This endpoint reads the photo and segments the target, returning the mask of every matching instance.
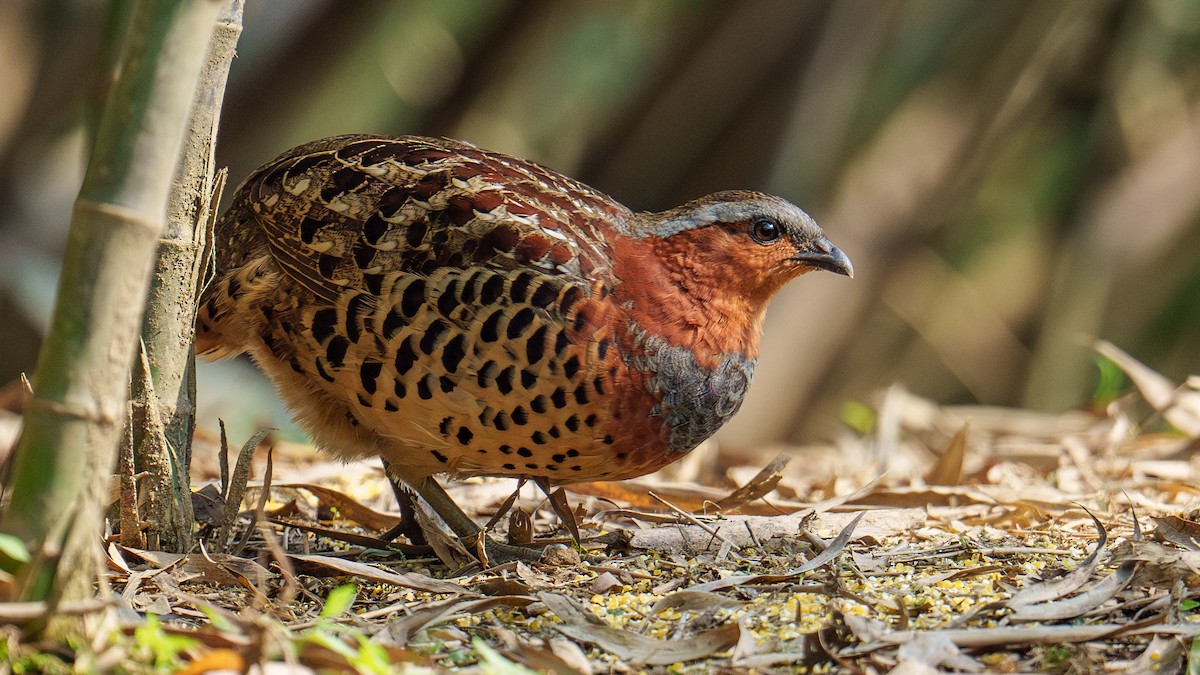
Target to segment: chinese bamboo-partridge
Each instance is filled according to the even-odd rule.
[[[751,191],[719,192],[660,213],[635,213],[606,195],[543,166],[447,139],[351,135],[317,141],[286,152],[247,178],[215,228],[215,274],[199,301],[197,350],[212,357],[248,352],[275,384],[300,424],[324,450],[345,458],[382,457],[392,473],[426,499],[460,537],[469,540],[480,532],[432,477],[436,474],[528,477],[552,484],[637,477],[676,461],[717,431],[738,409],[754,372],[765,308],[781,285],[814,268],[852,276],[851,263],[808,215],[784,199]]]

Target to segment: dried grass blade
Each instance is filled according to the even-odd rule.
[[[710,592],[747,584],[774,583],[790,580],[811,570],[816,569],[830,562],[839,555],[851,539],[855,528],[865,513],[859,513],[829,544],[823,551],[801,566],[782,574],[764,574],[732,576],[692,586],[689,590]]]
[[[242,500],[245,494],[255,450],[260,442],[270,433],[271,429],[264,429],[255,434],[242,446],[225,496],[226,500],[217,542],[219,547],[223,548],[225,543],[228,539],[229,532],[237,518]]]
[[[1035,605],[1026,605],[1018,606],[1010,617],[1011,621],[1055,621],[1076,618],[1108,601],[1128,585],[1141,565],[1135,561],[1127,561],[1115,572],[1098,583],[1087,591],[1069,599]]]
[[[279,567],[284,584],[277,597],[277,601],[286,605],[290,605],[299,593],[300,585],[295,575],[293,567],[285,551],[279,542],[272,528],[259,521],[258,529],[267,549],[276,563]]]
[[[726,544],[730,545],[734,550],[740,550],[740,547],[720,534],[718,529],[714,528],[699,520],[692,514],[676,506],[658,495],[654,492],[650,490],[649,495],[685,520],[707,532],[714,538],[719,540]]]
[[[763,497],[776,488],[783,476],[783,470],[791,460],[790,456],[780,453],[766,466],[762,469],[747,483],[716,503],[723,512],[734,511],[743,505]]]
[[[725,491],[694,484],[671,483],[667,485],[636,479],[614,482],[581,483],[564,486],[566,490],[576,495],[589,496],[639,509],[649,509],[658,507],[652,498],[648,497],[647,492],[652,489],[662,496],[668,497],[677,505],[687,510],[700,511],[727,496]],[[810,504],[784,500],[772,500],[771,504],[750,502],[740,508],[739,513],[750,515],[774,515],[791,513],[809,508]]]

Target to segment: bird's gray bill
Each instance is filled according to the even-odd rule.
[[[853,278],[854,274],[853,265],[846,254],[826,240],[816,241],[811,249],[797,254],[794,258],[812,267],[832,272]]]

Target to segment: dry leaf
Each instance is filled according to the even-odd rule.
[[[609,626],[581,608],[567,596],[550,593],[540,593],[539,598],[564,622],[554,628],[571,638],[598,646],[614,654],[630,665],[666,665],[704,658],[737,644],[741,634],[741,627],[735,622],[684,639],[659,640]]]
[[[930,485],[951,486],[959,485],[962,481],[962,473],[967,440],[968,425],[964,424],[951,440],[947,448],[925,476],[925,482]]]
[[[200,524],[213,524],[218,523],[225,507],[224,497],[215,483],[208,483],[199,490],[192,492],[192,507],[195,521]]]
[[[1146,673],[1170,672],[1165,664],[1180,663],[1185,654],[1184,643],[1177,637],[1155,636],[1137,658],[1128,662],[1111,664],[1114,668],[1109,672]],[[1191,663],[1192,670],[1188,673],[1194,673],[1195,664]]]
[[[385,532],[396,526],[400,521],[399,517],[376,511],[362,504],[345,493],[322,486],[305,483],[289,483],[274,486],[280,489],[302,489],[311,493],[319,499],[324,505],[336,508],[341,516],[366,528]]]
[[[676,609],[680,611],[702,611],[717,608],[738,608],[747,604],[715,593],[691,589],[685,589],[670,594],[662,598],[651,607],[648,614],[652,616],[667,609]]]
[[[1157,526],[1154,532],[1155,538],[1173,543],[1190,551],[1200,551],[1200,522],[1189,520],[1175,516],[1167,516],[1165,517],[1151,517]]]
[[[742,547],[754,547],[777,538],[792,540],[803,531],[840,531],[856,514],[842,513],[812,514],[806,513],[771,517],[734,515],[712,523],[723,537]],[[680,525],[673,527],[649,528],[633,532],[630,541],[631,547],[670,553],[690,553],[709,550],[716,551],[719,547],[713,536],[697,527]],[[921,526],[926,522],[926,512],[921,509],[880,509],[860,512],[863,519],[857,535],[881,538],[908,531]]]
[[[565,638],[557,637],[549,641],[551,651],[568,666],[577,672],[586,675],[590,675],[593,671],[585,653],[573,642]]]
[[[944,637],[959,647],[969,649],[992,648],[1010,645],[1048,644],[1071,644],[1118,637],[1153,634],[1174,635],[1188,638],[1200,636],[1200,625],[1188,623],[1174,624],[1163,624],[1157,616],[1146,622],[1125,624],[1064,625],[1008,626],[988,628],[945,629],[933,631]],[[845,650],[842,656],[849,657],[874,651],[885,645],[902,645],[915,639],[924,631],[907,630],[884,633],[877,642]]]
[[[490,596],[502,596],[525,595],[531,593],[533,590],[529,585],[522,581],[516,579],[506,578],[487,578],[474,585],[482,594]]]
[[[1139,575],[1139,583],[1150,587],[1169,588],[1180,580],[1190,588],[1200,587],[1200,552],[1190,551],[1183,551],[1151,541],[1141,541],[1126,544],[1120,552],[1114,556],[1117,560],[1136,561],[1144,564]]]
[[[566,490],[578,495],[593,496],[610,502],[620,502],[637,509],[655,509],[661,505],[647,495],[652,491],[682,509],[694,512],[702,512],[728,495],[725,491],[694,484],[663,484],[645,480],[634,479],[617,482],[602,482],[573,484],[564,486]],[[781,500],[772,500],[770,505],[763,503],[746,503],[739,508],[739,512],[750,515],[774,515],[791,513],[809,508],[810,504]]]
[[[316,555],[288,554],[288,558],[296,565],[297,571],[311,574],[325,571],[324,576],[337,575],[353,576],[377,583],[385,583],[431,593],[474,594],[460,586],[450,582],[435,579],[416,573],[399,573],[383,570],[366,564],[330,556]]]
[[[262,587],[274,574],[255,561],[225,554],[210,554],[207,558],[201,555],[188,555],[121,547],[123,553],[140,559],[154,567],[164,570],[177,570],[184,574],[215,584],[224,585],[245,583],[253,587]]]
[[[557,638],[560,644],[571,645],[582,658],[578,661],[573,663],[563,659],[558,652],[571,655],[571,652],[562,649],[556,650],[542,640],[521,640],[514,632],[492,626],[491,632],[504,644],[501,654],[512,662],[523,665],[537,673],[553,673],[557,675],[576,675],[593,672],[591,667],[581,650],[563,638]],[[529,671],[510,672],[509,675],[525,675]],[[487,672],[496,672],[495,667]]]
[[[1054,601],[1036,605],[1025,605],[1017,606],[1009,618],[1013,621],[1057,621],[1079,617],[1106,602],[1126,587],[1133,578],[1139,566],[1139,562],[1127,561],[1118,570],[1101,581],[1085,592],[1065,600]]]
[[[217,671],[229,671],[240,672],[245,670],[246,664],[241,654],[231,649],[215,649],[204,653],[177,671],[175,675],[200,675]]]
[[[734,511],[748,503],[758,499],[773,491],[783,477],[783,471],[792,458],[780,453],[765,467],[756,474],[748,483],[717,502],[717,506],[724,512]]]
[[[428,546],[419,546],[403,543],[386,541],[375,537],[321,527],[302,522],[277,517],[269,519],[269,522],[286,527],[298,529],[315,535],[364,547],[369,549],[386,550],[391,549],[400,551],[411,556],[419,556],[427,554],[430,550]]]
[[[459,614],[469,614],[481,612],[500,606],[524,607],[534,602],[534,598],[526,596],[502,596],[498,597],[455,599],[434,603],[426,603],[408,615],[393,614],[389,619],[387,626],[387,635],[396,646],[404,647],[419,632]]]
[[[1098,532],[1098,539],[1092,552],[1079,566],[1059,579],[1032,585],[1014,594],[1007,603],[1011,607],[1018,607],[1052,600],[1066,596],[1078,589],[1087,582],[1099,564],[1099,557],[1108,540],[1108,534],[1102,523],[1089,511],[1088,514],[1095,524]]]
[[[575,518],[574,512],[571,508],[563,488],[560,487],[552,491],[546,493],[550,504],[554,512],[558,517],[560,521],[570,534],[575,542],[580,542],[580,535],[578,523]]]
[[[1200,392],[1190,385],[1192,380],[1179,387],[1169,379],[1146,366],[1110,342],[1099,340],[1094,345],[1095,350],[1112,361],[1127,375],[1148,402],[1157,410],[1161,411],[1165,419],[1190,438],[1200,437]]]
[[[822,552],[801,566],[782,574],[769,574],[737,575],[693,586],[691,590],[702,591],[714,591],[746,584],[773,583],[790,580],[800,575],[817,568],[833,560],[844,548],[851,539],[855,528],[864,515],[860,513],[854,518]]]
[[[611,591],[621,591],[624,585],[610,572],[604,572],[593,580],[590,587],[591,592],[595,594],[605,594]]]

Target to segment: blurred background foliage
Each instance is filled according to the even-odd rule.
[[[1104,375],[1087,344],[1094,336],[1107,338],[1175,380],[1200,371],[1200,6],[1195,0],[912,0],[249,0],[219,137],[218,163],[230,166],[232,184],[288,147],[322,136],[353,132],[446,135],[543,163],[591,184],[638,210],[659,210],[718,189],[763,189],[783,195],[809,210],[856,263],[856,280],[814,274],[788,286],[771,307],[757,381],[740,415],[720,434],[723,449],[751,449],[773,441],[807,442],[836,434],[848,402],[867,401],[893,381],[934,400],[1065,410],[1089,405]],[[5,0],[0,12],[0,383],[31,369],[48,316],[71,206],[82,176],[92,104],[103,87],[99,51],[109,5],[99,0]],[[246,362],[202,366],[200,425],[213,429],[218,414],[232,422],[241,438],[283,416],[274,395]]]

